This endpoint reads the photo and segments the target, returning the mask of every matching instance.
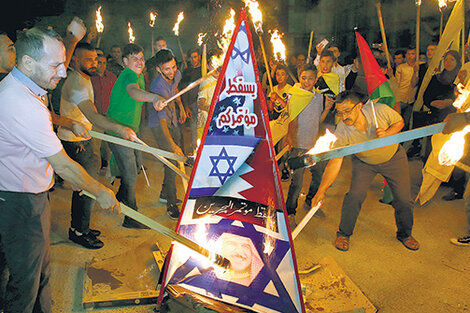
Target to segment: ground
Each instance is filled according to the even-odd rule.
[[[392,207],[378,202],[383,177],[377,176],[372,184],[357,223],[348,253],[339,251],[333,245],[339,221],[342,199],[348,189],[350,177],[350,161],[346,159],[338,179],[328,192],[323,210],[327,213],[325,218],[313,218],[294,242],[299,269],[305,269],[327,256],[331,256],[374,305],[383,313],[400,312],[470,312],[469,288],[470,284],[470,247],[460,247],[450,244],[449,239],[466,232],[464,200],[445,202],[440,198],[449,190],[445,187],[441,187],[434,199],[424,206],[416,206],[414,212],[415,217],[413,235],[421,244],[420,250],[415,252],[406,249],[395,238],[396,229]],[[121,227],[123,216],[107,212],[96,207],[92,216],[92,228],[100,229],[105,246],[99,250],[87,250],[69,241],[67,233],[70,221],[70,208],[71,190],[66,186],[57,189],[51,194],[52,216],[51,250],[52,254],[52,280],[54,312],[86,312],[81,305],[85,262],[106,259],[133,251],[151,263],[152,257],[149,247],[157,240],[164,252],[171,244],[169,239],[152,230],[131,230]],[[163,175],[163,166],[150,155],[145,155],[144,160],[152,187],[147,187],[143,175],[139,176],[137,196],[140,212],[173,229],[177,224],[165,214],[166,206],[158,201]],[[416,195],[421,178],[421,161],[410,161],[412,185],[412,195]],[[153,312],[154,305],[107,309],[104,312]],[[305,214],[303,207],[304,196],[300,196],[297,223]],[[154,145],[151,135],[147,131],[143,137],[150,145]],[[310,175],[307,170],[304,179],[304,191],[307,190]],[[178,177],[178,198],[183,199],[181,181]],[[287,194],[288,182],[283,182],[283,190]],[[128,269],[130,265],[123,262],[122,269]],[[115,191],[118,186],[111,186]],[[301,277],[301,281],[309,277]]]

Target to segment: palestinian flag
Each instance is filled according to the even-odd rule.
[[[366,41],[360,34],[356,32],[356,36],[366,79],[367,84],[368,88],[369,98],[374,101],[378,103],[382,103],[387,105],[393,108],[395,103],[395,97],[393,93],[386,77],[381,70]]]

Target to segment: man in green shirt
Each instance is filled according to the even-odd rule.
[[[148,102],[153,103],[154,109],[158,111],[163,109],[164,105],[159,96],[155,94],[145,91],[145,84],[142,72],[145,66],[145,62],[142,48],[134,44],[129,44],[123,48],[123,60],[125,68],[118,78],[111,92],[110,104],[107,115],[111,120],[124,126],[131,128],[137,133],[139,130],[143,102]],[[137,210],[136,195],[136,188],[138,169],[140,169],[142,159],[140,151],[135,150],[119,145],[110,143],[110,148],[112,151],[120,172],[121,182],[119,189],[116,195],[117,199],[133,209]],[[124,227],[131,228],[144,229],[148,227],[126,216],[123,223]]]

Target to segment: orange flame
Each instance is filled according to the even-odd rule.
[[[207,35],[207,33],[199,33],[198,36],[198,41],[197,39],[198,46],[201,46],[203,44],[203,40]]]
[[[154,27],[155,25],[156,18],[158,15],[158,13],[156,12],[150,12],[150,18],[149,25],[150,27]]]
[[[273,46],[273,51],[274,57],[276,61],[285,61],[286,57],[286,49],[281,39],[284,34],[279,32],[276,28],[271,34],[271,42]]]
[[[438,156],[439,164],[449,166],[455,165],[462,157],[464,153],[465,141],[465,137],[470,131],[470,126],[466,126],[463,130],[453,133],[450,138],[443,146],[440,151]]]
[[[261,11],[260,11],[258,2],[254,0],[243,0],[246,6],[248,7],[250,15],[251,15],[254,27],[255,27],[255,31],[259,34],[263,34],[262,23],[263,25],[262,15]]]
[[[177,21],[174,26],[173,29],[172,29],[176,36],[179,36],[179,25],[184,18],[184,11],[182,11],[178,14]]]
[[[447,0],[440,0],[438,1],[439,7],[440,11],[441,10],[447,7]]]
[[[466,89],[463,84],[459,83],[457,86],[457,89],[459,94],[456,100],[454,101],[453,106],[458,110],[462,108],[463,106],[467,101],[470,94],[470,90]]]
[[[220,37],[217,42],[219,47],[224,52],[219,56],[213,56],[210,61],[213,69],[220,67],[223,63],[223,59],[225,55],[228,50],[233,33],[236,26],[235,23],[235,12],[231,7],[230,11],[230,15],[225,22],[223,29],[223,34],[218,37]]]
[[[325,135],[321,136],[317,141],[314,147],[307,152],[307,154],[311,154],[312,155],[324,152],[329,151],[334,143],[336,142],[337,138],[336,136],[327,129]]]
[[[104,25],[102,21],[101,10],[102,7],[100,6],[96,11],[96,20],[95,24],[96,26],[97,32],[102,33],[104,30]]]
[[[135,38],[133,30],[131,26],[131,24],[132,23],[128,22],[128,29],[129,39],[129,43],[133,43],[135,42]]]

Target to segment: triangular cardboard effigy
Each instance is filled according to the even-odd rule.
[[[242,9],[218,80],[201,144],[197,156],[176,232],[227,258],[231,263],[229,270],[220,268],[207,259],[177,243],[173,247],[168,257],[162,285],[177,285],[202,295],[257,312],[305,312],[304,308],[293,245],[287,218],[269,126],[266,103],[259,78],[246,11]]]

